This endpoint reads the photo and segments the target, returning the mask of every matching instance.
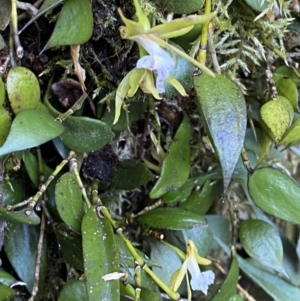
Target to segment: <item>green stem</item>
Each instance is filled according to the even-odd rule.
[[[165,291],[172,300],[180,300],[180,295],[176,292],[171,289],[163,282],[161,280],[145,263],[143,259],[140,257],[131,243],[125,236],[123,233],[121,228],[120,228],[115,232],[122,238],[134,259],[143,269],[156,283],[163,291]]]
[[[198,60],[200,63],[205,65],[206,59],[207,47],[207,43],[209,26],[209,22],[207,22],[203,24],[201,32],[200,49],[198,57]],[[211,13],[211,0],[206,0],[205,3],[205,12],[204,12],[207,16],[207,14]]]

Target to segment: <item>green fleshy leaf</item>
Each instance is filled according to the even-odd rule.
[[[72,301],[76,300],[85,301],[89,301],[89,300],[85,283],[79,280],[77,280],[73,279],[73,280],[68,281],[63,287],[59,295],[58,300],[59,301]]]
[[[4,104],[5,100],[5,87],[1,76],[0,79],[0,107]]]
[[[227,277],[215,296],[210,300],[212,301],[216,301],[231,300],[231,298],[236,292],[236,287],[238,282],[239,274],[239,269],[238,262],[236,258],[233,258],[231,264],[229,272],[227,276]]]
[[[286,66],[282,66],[278,68],[274,74],[273,77],[274,82],[276,83],[282,78],[289,78],[293,80],[296,84],[298,87],[300,84],[300,78],[295,71],[296,70],[297,70],[298,74],[300,72],[300,68],[294,70],[294,68]]]
[[[12,122],[9,112],[2,106],[0,106],[0,146],[2,146],[5,142],[7,138],[10,131],[11,126]]]
[[[30,215],[27,215],[26,212],[27,209],[22,209],[18,211],[11,211],[7,210],[3,207],[0,207],[0,220],[2,220],[12,222],[16,222],[31,225],[36,225],[40,224],[40,219],[37,214],[33,211]]]
[[[64,130],[63,126],[56,121],[54,119],[50,114],[45,113],[41,111],[33,110],[24,110],[19,113],[15,118],[12,123],[11,129],[9,134],[4,144],[0,149],[0,156],[14,152],[38,146],[60,135]]]
[[[40,184],[40,176],[41,176],[38,164],[38,161],[36,157],[29,151],[24,151],[23,154],[23,159],[27,173],[35,187],[38,188]],[[43,163],[42,165],[43,175],[44,175],[46,179],[52,174],[53,170]]]
[[[227,190],[234,170],[238,160],[243,146],[246,129],[247,114],[245,101],[242,93],[238,86],[229,79],[221,75],[217,74],[213,77],[203,74],[194,78],[194,84],[197,96],[197,105],[205,123],[207,133],[210,137],[221,164],[223,176],[223,193]]]
[[[17,67],[11,68],[8,74],[7,81],[7,92],[8,96],[13,112],[16,114],[23,110],[30,109],[34,109],[37,107],[40,100],[40,86],[38,80],[33,72],[28,69],[24,67]]]
[[[200,186],[204,184],[207,181],[211,179],[214,180],[218,180],[222,178],[221,172],[220,169],[219,170],[215,170],[211,172],[194,177],[187,180],[185,184],[184,184],[179,188],[175,190],[172,190],[163,195],[163,199],[165,203],[170,204],[178,203],[180,202],[184,202],[190,195],[192,191],[196,186]]]
[[[0,285],[0,301],[2,301],[11,300],[11,298],[15,295],[15,291],[14,293],[13,289],[8,286],[1,284]]]
[[[190,229],[196,227],[201,227],[207,225],[205,218],[196,213],[184,210],[177,208],[173,208],[168,207],[164,208],[157,208],[153,210],[147,212],[137,217],[137,221],[142,224],[148,227],[173,230]]]
[[[84,264],[84,268],[88,295],[90,301],[108,300],[113,301],[118,301],[120,297],[120,287],[119,280],[104,281],[102,277],[110,273],[116,272],[120,270],[119,262],[119,258],[112,226],[106,218],[98,218],[95,207],[91,207],[84,216],[82,223],[82,236]]]
[[[60,216],[65,223],[70,227],[80,232],[82,219],[84,215],[84,204],[83,202],[80,188],[77,183],[75,175],[71,172],[67,172],[58,179],[55,189],[55,199],[58,211]]]
[[[60,249],[62,253],[65,260],[71,265],[77,269],[81,271],[84,271],[83,261],[82,248],[82,242],[81,235],[77,234],[76,234],[71,230],[67,228],[65,224],[58,224],[54,231],[57,240],[60,246]]]
[[[283,266],[283,248],[281,240],[278,231],[270,224],[261,220],[254,219],[250,220],[243,221],[240,227],[240,239],[243,246],[248,255],[263,265],[275,270],[281,273],[286,276],[286,272]]]
[[[287,130],[282,139],[278,144],[281,145],[287,145],[289,146],[297,144],[300,142],[300,117],[298,117],[292,124],[288,130]]]
[[[298,110],[298,92],[297,87],[294,81],[290,78],[281,78],[276,84],[278,94],[283,96],[289,100],[295,112],[299,111]]]
[[[206,214],[206,213],[217,196],[217,195],[221,195],[222,191],[222,185],[221,181],[217,181],[211,182],[212,181],[207,181],[200,189],[200,190],[193,191],[189,197],[181,204],[180,204],[179,208],[187,210],[194,212],[196,212],[201,215]]]
[[[92,118],[86,117],[77,117],[69,116],[63,123],[65,130],[63,134],[60,137],[63,143],[70,149],[80,153],[85,152],[90,152],[99,149],[103,147],[110,141],[114,138],[114,134],[110,128],[106,123]]]
[[[61,11],[53,32],[49,40],[45,46],[43,51],[56,46],[69,45],[79,45],[84,43],[88,41],[92,35],[93,25],[93,17],[92,13],[91,4],[89,0],[67,0],[64,4]]]
[[[185,112],[184,114],[184,118],[176,133],[172,143],[171,143],[168,154],[164,160],[162,165],[162,169],[161,174],[155,185],[152,189],[150,193],[150,198],[158,198],[171,189],[178,188],[184,184],[188,178],[190,171],[190,145],[191,127],[189,118]]]
[[[26,286],[29,292],[31,292],[34,284],[35,278],[35,271],[36,261],[38,249],[37,250],[40,230],[38,226],[31,226],[23,224],[17,223],[9,223],[5,229],[4,248],[8,258],[15,271],[21,280],[26,283]],[[43,291],[42,289],[45,278],[46,267],[47,263],[47,247],[45,239],[44,241],[41,257],[41,268],[39,276],[39,291]]]
[[[287,221],[298,224],[300,223],[299,199],[300,193],[300,186],[290,177],[284,173],[276,169],[266,167],[266,168],[257,169],[250,177],[248,183],[248,188],[251,196],[256,205],[265,212]]]

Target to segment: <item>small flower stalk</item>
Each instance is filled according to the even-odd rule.
[[[187,96],[183,87],[175,78],[170,75],[176,66],[175,53],[183,57],[198,67],[204,72],[214,75],[212,71],[192,58],[184,52],[177,48],[167,43],[164,39],[172,38],[183,35],[191,30],[194,25],[209,22],[215,15],[215,13],[200,16],[194,15],[173,20],[168,23],[158,25],[151,28],[147,15],[142,10],[138,0],[134,0],[134,4],[136,11],[138,22],[128,19],[124,16],[121,10],[119,9],[120,16],[125,25],[120,27],[120,33],[122,38],[131,40],[138,43],[140,56],[135,68],[127,74],[118,87],[116,94],[116,108],[114,124],[118,121],[120,114],[121,108],[125,98],[134,96],[139,87],[144,93],[151,94],[157,99],[161,99],[160,94],[165,92],[165,81],[169,82],[183,96]],[[154,84],[154,77],[156,78]]]
[[[195,245],[192,240],[189,240],[187,244],[187,248],[186,252],[185,259],[180,269],[175,272],[172,276],[170,283],[172,289],[177,291],[185,276],[187,281],[188,295],[188,300],[190,301],[192,296],[191,290],[197,290],[201,291],[206,295],[209,287],[214,281],[215,277],[214,272],[210,271],[201,272],[198,264],[207,265],[211,264],[210,260],[199,256],[198,251]]]

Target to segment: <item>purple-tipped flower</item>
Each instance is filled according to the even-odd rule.
[[[149,55],[144,56],[138,60],[136,67],[139,68],[144,68],[153,71],[157,75],[156,80],[156,88],[159,93],[164,93],[165,89],[164,82],[168,77],[175,66],[175,62],[171,55],[157,44],[144,36],[140,35],[141,36],[136,36],[131,38],[138,43],[147,51]]]

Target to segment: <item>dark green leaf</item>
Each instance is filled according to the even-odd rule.
[[[239,274],[239,269],[238,262],[236,258],[233,258],[231,264],[229,272],[226,279],[217,293],[211,300],[212,301],[220,301],[229,300],[236,292],[236,287],[238,282]]]
[[[3,191],[3,202],[5,206],[9,205],[13,205],[23,201],[25,200],[25,192],[24,187],[23,187],[18,183],[16,181],[12,180],[11,182],[4,182],[2,187]]]
[[[35,109],[40,101],[40,86],[38,80],[33,72],[28,69],[24,67],[18,66],[20,67],[15,67],[11,68],[8,74],[7,81],[7,92],[8,96],[13,112],[16,114],[23,110],[30,109]]]
[[[286,275],[283,265],[283,248],[281,240],[278,231],[270,224],[261,220],[254,219],[252,220],[247,220],[243,222],[240,227],[240,239],[243,246],[248,255],[262,264],[283,274]]]
[[[83,264],[82,245],[82,241],[81,236],[65,228],[67,226],[63,225],[58,225],[54,230],[55,234],[64,258],[68,261],[67,262],[77,269],[81,271],[85,270],[84,269]]]
[[[168,154],[163,162],[162,167],[161,175],[157,181],[149,194],[150,198],[158,198],[168,191],[172,189],[181,187],[185,183],[188,178],[190,171],[190,144],[191,129],[189,117],[184,112],[184,118],[176,133],[172,143],[171,143]]]
[[[36,157],[29,151],[24,151],[23,154],[23,159],[25,166],[27,172],[31,180],[37,189],[39,187],[40,183],[40,176],[41,176],[38,165],[38,161]],[[42,167],[43,171],[43,175],[44,175],[46,179],[51,175],[53,171],[47,165],[43,164]]]
[[[104,218],[100,219],[97,215],[95,207],[91,207],[85,215],[82,222],[83,255],[84,259],[84,267],[89,301],[96,301],[103,300],[118,301],[120,298],[120,289],[119,280],[104,281],[102,277],[110,273],[117,272],[120,270],[119,261],[119,256],[117,250],[115,239],[112,227],[108,220]]]
[[[299,200],[300,192],[300,187],[294,180],[284,173],[276,169],[270,168],[262,168],[257,170],[249,177],[248,188],[251,196],[256,205],[264,211],[275,216],[288,221],[299,224],[300,222]]]
[[[128,160],[121,161],[115,169],[114,174],[112,181],[112,185],[117,189],[130,190],[134,189],[149,182],[153,178],[152,174],[149,170],[144,163],[139,162],[130,159]]]
[[[278,68],[274,74],[273,77],[274,82],[277,83],[280,79],[285,77],[290,78],[295,82],[297,86],[300,84],[300,78],[297,74],[296,71],[299,72],[299,69],[295,69],[294,71],[294,68],[286,66],[282,66]]]
[[[4,144],[0,149],[0,156],[10,153],[34,147],[42,144],[60,135],[64,130],[63,126],[56,121],[54,119],[51,115],[37,110],[24,110],[17,115],[13,121],[10,132]]]
[[[201,76],[194,77],[194,84],[197,96],[197,105],[205,123],[207,132],[210,137],[221,164],[223,175],[223,190],[226,191],[230,182],[234,170],[240,155],[243,146],[246,129],[247,114],[245,101],[242,93],[238,86],[229,79],[221,75],[217,74],[213,77],[203,73]]]
[[[78,186],[75,175],[71,172],[67,172],[58,179],[55,189],[55,199],[58,211],[60,216],[65,223],[72,228],[80,232],[81,226],[81,222],[84,215],[84,204],[82,198],[80,187]]]
[[[72,280],[68,281],[64,286],[61,291],[58,298],[58,301],[73,301],[77,300],[84,301],[89,301],[85,283],[81,281],[72,279],[74,280]]]
[[[84,117],[76,117],[70,116],[62,123],[65,127],[65,131],[60,137],[65,145],[70,149],[79,152],[88,152],[99,149],[106,145],[114,136],[114,134],[106,123],[92,118]]]
[[[22,223],[30,225],[36,225],[40,224],[40,219],[37,214],[33,211],[32,211],[30,215],[27,215],[26,212],[27,209],[22,209],[18,211],[10,211],[3,207],[0,207],[0,220],[4,220],[5,221]]]
[[[43,50],[44,51],[47,49],[57,46],[68,45],[77,45],[82,44],[88,41],[92,35],[93,25],[93,18],[92,13],[91,4],[89,0],[67,0],[63,6],[53,32],[49,40]]]
[[[157,208],[153,210],[147,212],[137,217],[138,222],[149,227],[165,229],[173,230],[190,229],[194,227],[201,227],[207,225],[205,218],[196,213],[181,209],[177,208],[171,208],[165,207],[167,208]]]
[[[200,186],[204,184],[207,180],[214,179],[220,179],[222,178],[221,171],[219,170],[214,170],[214,171],[188,179],[185,184],[184,184],[179,188],[175,190],[168,191],[167,193],[163,195],[163,199],[165,203],[169,204],[182,202],[186,200],[190,195],[192,191],[196,186]]]
[[[180,204],[179,208],[182,209],[188,210],[200,214],[198,215],[203,215],[207,212],[215,198],[222,193],[222,182],[220,181],[208,181],[198,190],[193,191],[189,197],[181,204]]]
[[[36,227],[18,223],[9,223],[5,229],[5,235],[4,244],[5,252],[15,271],[21,280],[26,283],[26,286],[29,292],[31,292],[34,284],[35,278],[35,269],[36,263],[38,242],[39,236],[39,227]],[[44,242],[42,250],[41,263],[41,268],[39,278],[39,287],[41,291],[45,278],[45,271],[47,263],[47,247],[45,241]]]

